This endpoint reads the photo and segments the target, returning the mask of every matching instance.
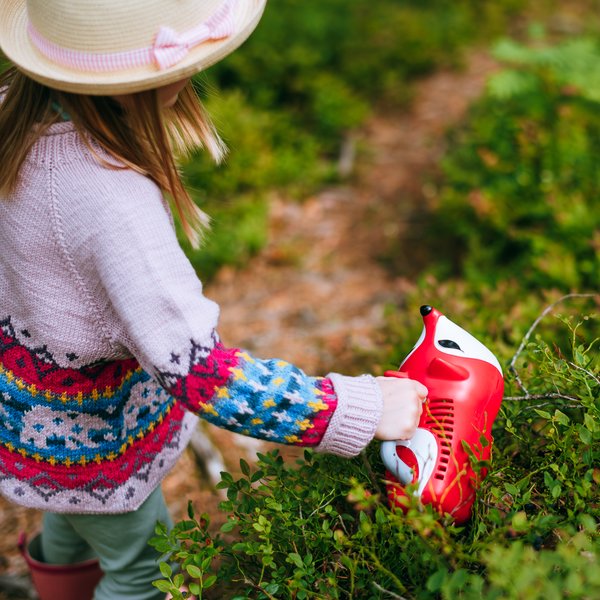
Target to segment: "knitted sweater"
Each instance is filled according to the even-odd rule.
[[[337,374],[313,378],[284,360],[260,360],[239,349],[225,347],[217,335],[218,306],[203,295],[202,285],[178,244],[169,209],[155,183],[132,170],[110,168],[111,158],[93,143],[93,153],[69,121],[52,125],[33,147],[22,168],[19,185],[10,198],[0,198],[0,490],[8,498],[22,505],[58,512],[91,513],[131,511],[141,504],[175,463],[196,425],[197,415],[221,427],[265,440],[314,447],[318,451],[353,457],[371,441],[382,411],[378,384],[371,376],[347,377]]]

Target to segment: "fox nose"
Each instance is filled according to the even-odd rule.
[[[422,305],[420,308],[420,314],[424,317],[430,313],[433,309],[433,307],[429,305]]]

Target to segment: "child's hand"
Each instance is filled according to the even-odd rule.
[[[410,439],[415,433],[423,408],[423,403],[427,397],[428,391],[424,385],[414,380],[389,377],[377,377],[376,379],[380,386],[383,398],[383,410],[381,419],[375,433],[375,438],[381,440],[395,440]]]

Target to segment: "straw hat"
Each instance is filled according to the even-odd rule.
[[[244,42],[257,25],[267,0],[0,0],[0,48],[13,63],[32,78],[50,87],[69,92],[100,95],[129,93],[166,85],[188,77],[221,60]]]

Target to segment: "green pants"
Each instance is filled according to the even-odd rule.
[[[94,600],[164,600],[165,594],[156,589],[150,582],[161,577],[157,560],[159,556],[155,550],[148,545],[148,540],[153,536],[156,522],[160,520],[170,527],[172,523],[165,504],[160,485],[149,497],[139,509],[130,513],[93,515],[45,513],[41,540],[42,550],[45,562],[56,564],[70,564],[96,556],[105,575],[95,590]]]

